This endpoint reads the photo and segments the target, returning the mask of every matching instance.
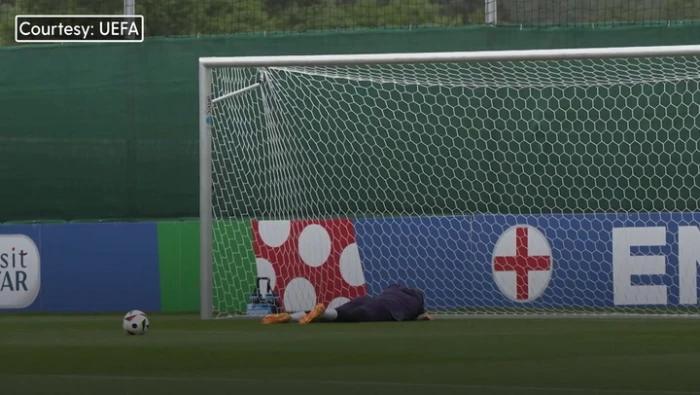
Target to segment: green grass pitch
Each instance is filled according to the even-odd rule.
[[[700,319],[448,319],[429,322],[295,325],[264,326],[249,320],[200,321],[196,316],[170,315],[152,315],[150,334],[141,337],[124,335],[121,331],[121,315],[6,315],[0,315],[0,393],[5,394],[243,394],[290,393],[343,395],[390,394],[589,394],[680,394],[700,392]]]

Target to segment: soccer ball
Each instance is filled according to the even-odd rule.
[[[124,316],[122,325],[125,332],[130,335],[144,335],[148,331],[149,327],[149,321],[145,313],[139,310],[131,310]]]

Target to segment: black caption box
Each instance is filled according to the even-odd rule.
[[[15,20],[15,42],[22,42],[142,42],[144,38],[144,29],[143,16],[139,15],[16,15]]]

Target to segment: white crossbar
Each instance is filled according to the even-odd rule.
[[[394,64],[403,63],[441,63],[464,62],[495,61],[559,60],[574,59],[654,57],[675,56],[689,56],[700,55],[700,45],[680,45],[672,46],[622,47],[569,49],[525,50],[454,52],[414,53],[366,54],[334,55],[307,55],[273,56],[219,57],[203,57],[199,59],[200,65],[207,68],[218,67],[242,67],[328,65]]]

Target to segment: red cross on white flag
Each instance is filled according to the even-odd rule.
[[[553,266],[551,248],[545,236],[536,228],[526,225],[516,225],[506,230],[500,237],[493,251],[492,266],[493,277],[500,291],[511,300],[521,302],[533,301],[542,295],[547,287],[551,278]]]

